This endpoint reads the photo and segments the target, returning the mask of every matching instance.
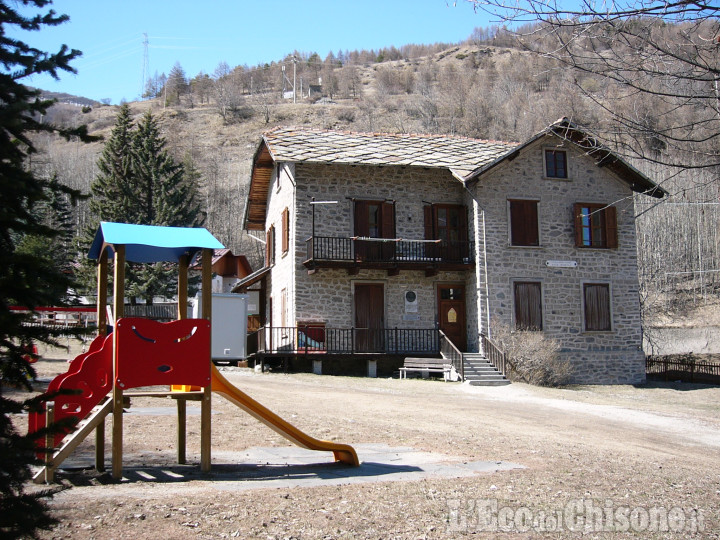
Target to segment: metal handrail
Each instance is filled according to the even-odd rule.
[[[507,377],[508,368],[513,369],[515,367],[513,363],[502,349],[485,334],[481,334],[482,346],[483,351],[486,357],[490,362],[503,376]]]
[[[460,375],[461,379],[464,380],[464,365],[463,354],[447,336],[442,330],[438,330],[440,338],[440,352],[443,357],[449,359],[452,365]]]

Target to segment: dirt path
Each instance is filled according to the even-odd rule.
[[[114,484],[104,475],[72,472],[64,481],[75,486],[55,496],[51,504],[63,522],[43,538],[217,538],[240,537],[281,538],[444,538],[478,534],[489,537],[525,538],[549,529],[555,537],[575,538],[584,530],[591,537],[605,537],[610,527],[638,537],[720,538],[720,473],[716,462],[720,453],[720,388],[683,385],[657,385],[645,387],[582,387],[554,390],[515,385],[499,388],[477,388],[431,381],[350,378],[308,375],[256,374],[249,370],[231,369],[224,373],[233,383],[282,416],[316,437],[361,445],[373,443],[441,454],[448,463],[499,461],[517,463],[526,468],[461,477],[432,477],[415,480],[241,490],[231,490],[218,473],[204,476],[195,470],[178,482],[137,480]],[[175,420],[171,402],[138,397],[126,417],[125,465],[171,466],[174,459]],[[213,461],[221,472],[231,458],[237,467],[254,447],[288,447],[288,442],[218,396],[213,403]],[[188,459],[195,466],[199,461],[199,415],[188,414]],[[76,461],[89,460],[93,450],[91,440],[80,447]],[[49,361],[38,364],[41,375],[63,368],[61,363]]]

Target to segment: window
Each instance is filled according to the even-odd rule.
[[[514,282],[514,302],[515,324],[516,330],[531,331],[541,331],[543,328],[541,286],[540,282],[519,282]]]
[[[289,211],[287,207],[282,211],[282,253],[284,254],[288,252],[289,248]]]
[[[275,260],[275,228],[273,224],[266,233],[266,245],[265,262],[266,266],[270,266],[274,264]]]
[[[585,328],[586,331],[611,331],[610,287],[609,284],[586,283],[583,287],[584,318]]]
[[[516,246],[539,246],[538,207],[538,201],[534,200],[509,200],[510,222],[510,237],[511,245]]]
[[[605,204],[585,203],[578,203],[574,205],[575,239],[575,247],[602,248],[618,248],[616,208]]]
[[[440,204],[432,204],[424,207],[425,240],[442,240],[439,245],[430,243],[425,245],[425,256],[432,258],[440,257],[444,260],[463,261],[469,257],[467,209],[464,205]]]
[[[354,208],[354,228],[355,236],[367,238],[381,238],[390,239],[395,238],[395,208],[394,203],[385,201],[356,200]],[[395,243],[363,240],[356,240],[355,245],[355,255],[359,260],[368,261],[386,261],[395,256]]]
[[[568,177],[566,152],[564,150],[546,149],[545,152],[545,170],[547,178],[558,178],[567,179]]]

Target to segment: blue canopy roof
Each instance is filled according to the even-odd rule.
[[[190,259],[198,251],[205,248],[212,249],[221,249],[225,247],[205,228],[190,228],[158,226],[105,222],[101,223],[88,254],[89,259],[98,259],[103,246],[109,246],[108,256],[115,245],[126,245],[125,257],[127,261],[143,263],[162,262],[177,262],[182,255],[188,255]]]

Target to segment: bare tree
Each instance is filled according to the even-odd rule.
[[[468,0],[478,9],[492,13],[507,27],[519,28],[514,33],[517,42],[529,50],[558,61],[560,69],[572,69],[576,90],[589,102],[603,110],[611,120],[603,126],[596,126],[597,135],[627,156],[668,165],[696,168],[720,166],[720,34],[719,7],[705,0],[697,2],[653,0],[622,0],[609,4],[593,0],[564,4],[555,0]]]

